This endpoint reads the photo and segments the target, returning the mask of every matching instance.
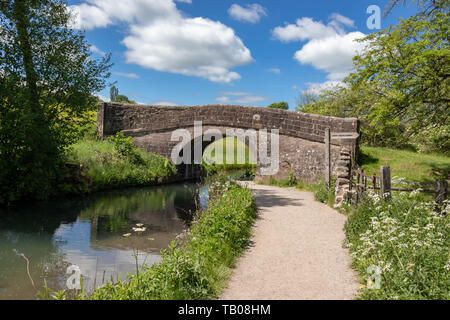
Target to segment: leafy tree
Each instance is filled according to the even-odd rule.
[[[64,2],[57,0],[0,0],[0,203],[12,201],[25,196],[42,198],[50,194],[59,174],[58,170],[65,148],[74,140],[75,136],[72,120],[76,117],[81,117],[86,110],[93,109],[98,100],[90,93],[99,91],[105,87],[105,78],[109,77],[110,59],[109,55],[100,60],[94,60],[90,55],[89,47],[82,34],[69,28],[72,17]]]
[[[368,85],[358,90],[351,90],[346,86],[342,85],[325,89],[315,98],[307,104],[299,104],[296,110],[302,112],[319,114],[327,116],[333,116],[346,118],[355,117],[361,120],[361,134],[362,142],[376,146],[404,147],[408,145],[408,139],[405,135],[405,126],[398,117],[394,117],[386,106],[378,103],[377,99],[373,92],[376,88]]]
[[[446,5],[448,10],[448,2],[444,1],[436,0],[410,0],[409,3],[412,4],[416,4],[418,9],[420,10],[420,14],[423,15],[427,15],[440,8],[444,8],[444,10]],[[384,13],[384,16],[388,16],[392,11],[394,8],[400,5],[404,5],[408,4],[408,0],[390,0],[386,7],[386,9]]]
[[[132,104],[136,104],[136,102],[132,100],[130,100],[127,96],[123,95],[119,95],[117,96],[115,101],[117,102],[124,103]]]
[[[119,93],[119,91],[117,87],[113,85],[110,89],[110,99],[112,102],[116,101],[117,97]]]
[[[132,100],[130,100],[127,96],[118,94],[120,93],[117,87],[113,85],[110,90],[110,100],[113,102],[125,103],[132,104],[136,104],[136,102]]]
[[[450,84],[450,64],[449,29],[450,15],[449,11],[444,9],[444,3],[449,10],[449,0],[436,0],[432,1],[423,1],[422,8],[428,8],[427,11],[420,11],[417,15],[405,20],[401,20],[399,24],[382,31],[374,33],[361,40],[368,44],[365,52],[354,59],[358,70],[347,79],[353,91],[358,90],[370,83],[375,83],[380,90],[373,90],[379,104],[387,106],[390,110],[392,115],[411,125],[412,131],[416,132],[431,125],[438,127],[444,126],[449,122]],[[427,7],[424,2],[429,3]]]
[[[274,103],[268,106],[268,108],[275,108],[279,109],[288,110],[289,108],[289,106],[287,102],[281,102],[277,103]]]

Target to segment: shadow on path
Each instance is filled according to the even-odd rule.
[[[274,207],[295,206],[299,207],[304,205],[304,200],[306,199],[299,198],[285,197],[280,195],[280,193],[272,190],[263,190],[255,190],[252,192],[257,203],[258,207]]]

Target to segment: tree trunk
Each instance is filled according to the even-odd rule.
[[[39,94],[37,86],[37,78],[38,80],[33,61],[33,55],[30,40],[29,30],[28,29],[30,24],[29,19],[29,7],[30,5],[28,0],[15,0],[13,6],[14,17],[18,36],[20,50],[23,56],[23,60],[26,78],[26,82],[29,92],[29,103],[30,111],[36,115],[40,113],[39,98]]]

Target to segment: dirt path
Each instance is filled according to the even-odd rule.
[[[259,218],[255,224],[252,245],[238,262],[228,286],[220,299],[255,300],[292,300],[302,300],[317,299],[322,300],[351,299],[355,298],[359,285],[356,273],[350,268],[351,258],[347,249],[342,248],[342,244],[345,237],[343,230],[346,217],[327,206],[315,201],[312,193],[299,191],[293,188],[282,188],[259,185],[252,183],[243,183],[252,189],[259,211]]]

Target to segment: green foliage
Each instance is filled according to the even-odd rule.
[[[390,113],[410,125],[413,132],[432,125],[438,127],[446,125],[449,119],[448,107],[450,92],[450,80],[447,76],[450,72],[450,51],[448,40],[450,12],[444,9],[444,3],[449,4],[448,0],[439,0],[434,3],[435,10],[426,13],[422,12],[406,20],[401,20],[399,24],[382,31],[367,36],[364,40],[368,45],[364,54],[356,57],[355,61],[358,71],[351,75],[347,80],[353,90],[358,90],[368,83],[375,83],[380,90],[371,92],[375,95],[379,104],[388,108]]]
[[[161,263],[146,267],[136,274],[128,276],[128,280],[108,284],[96,290],[89,298],[94,299],[109,300],[166,299],[170,300],[205,299],[217,298],[223,288],[237,257],[241,254],[247,245],[251,232],[251,227],[256,217],[257,211],[253,200],[250,191],[228,182],[218,181],[214,187],[213,198],[209,201],[208,209],[199,215],[190,230],[177,241],[172,242],[168,250],[163,251]]]
[[[402,177],[409,181],[414,181],[433,182],[437,179],[446,179],[450,173],[450,158],[441,155],[421,154],[405,150],[399,150],[383,148],[370,147],[362,146],[360,152],[360,163],[366,174],[371,175],[375,173],[380,177],[380,166],[391,166],[391,177]]]
[[[247,177],[255,175],[257,166],[255,162],[254,156],[250,151],[247,145],[233,137],[234,138],[225,138],[211,144],[205,149],[202,161],[202,171],[208,175],[215,175],[221,172],[235,172],[240,171],[242,175]],[[231,141],[233,142],[232,157],[231,163],[227,163],[227,144]],[[216,147],[221,146],[218,144],[222,144],[222,154],[216,154]],[[238,159],[242,156],[242,161],[240,161],[245,163],[238,163]],[[243,149],[244,153],[240,154]]]
[[[280,102],[278,103],[274,103],[268,106],[268,108],[273,108],[287,110],[289,109],[289,106],[287,102]]]
[[[113,102],[125,103],[132,104],[136,104],[136,102],[132,100],[130,100],[127,96],[119,94],[119,91],[117,87],[113,85],[110,89],[110,100]]]
[[[410,194],[402,193],[395,195],[391,201],[383,202],[377,194],[369,193],[363,203],[349,217],[345,227],[346,234],[353,260],[353,264],[359,273],[363,283],[367,284],[370,279],[371,273],[367,270],[371,266],[378,266],[381,271],[379,289],[372,289],[363,285],[360,292],[360,299],[431,299],[448,300],[450,296],[450,254],[449,250],[450,242],[449,206],[444,210],[447,215],[433,212],[434,203],[419,201],[417,192]]]
[[[127,96],[123,95],[118,95],[116,98],[115,102],[124,103],[132,104],[136,104],[136,102],[132,100],[130,100]]]
[[[87,110],[92,110],[97,100],[91,93],[99,91],[104,88],[110,65],[108,56],[98,61],[92,58],[89,47],[82,34],[67,27],[72,16],[64,2],[57,0],[0,1],[0,204],[26,197],[31,198],[44,198],[53,192],[60,175],[60,162],[65,148],[75,140],[77,135],[72,121]]]
[[[116,101],[117,97],[119,93],[119,91],[117,87],[113,85],[110,89],[110,99],[112,102]]]
[[[294,172],[290,172],[288,179],[285,180],[281,179],[276,179],[275,177],[271,176],[270,176],[268,182],[267,180],[266,184],[274,186],[283,187],[293,187],[297,186],[299,182],[298,181],[296,177],[293,173]],[[265,184],[265,181],[262,181],[262,184]]]
[[[91,139],[82,140],[73,145],[69,150],[66,157],[68,162],[81,163],[84,167],[83,173],[90,179],[92,185],[91,190],[97,190],[120,187],[148,185],[155,185],[167,181],[176,174],[176,168],[171,164],[167,158],[155,154],[149,153],[142,149],[129,145],[129,139],[124,137],[119,134],[113,139],[117,142],[105,141],[99,141]]]
[[[291,185],[296,185],[297,183],[297,179],[293,172],[291,171],[289,174],[288,183]]]
[[[310,190],[314,192],[315,200],[327,204],[331,206],[334,204],[335,196],[335,185],[336,179],[332,178],[331,182],[331,186],[332,187],[328,188],[325,181],[321,180],[310,186]]]
[[[139,152],[139,150],[134,144],[132,137],[125,137],[123,132],[119,132],[114,136],[108,138],[113,142],[115,150],[119,153],[119,155],[125,159],[129,159],[132,164],[139,165],[143,165],[144,161]]]
[[[298,189],[306,191],[313,192],[315,197],[315,200],[329,205],[333,205],[335,198],[335,185],[336,179],[332,176],[330,189],[328,188],[324,180],[320,180],[314,183],[306,183],[302,181],[297,179],[293,173],[291,172],[287,180],[278,180],[271,176],[267,182],[268,185],[276,186],[281,187],[295,187]]]

